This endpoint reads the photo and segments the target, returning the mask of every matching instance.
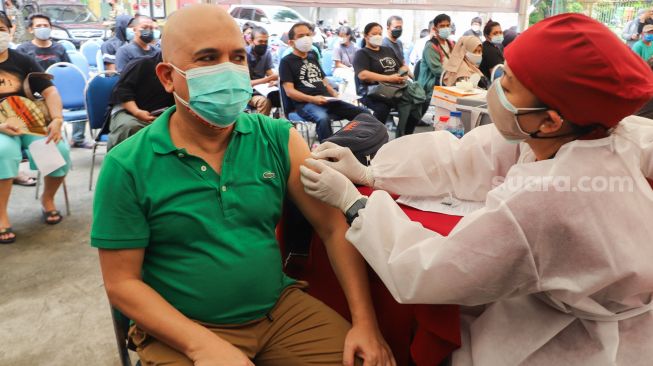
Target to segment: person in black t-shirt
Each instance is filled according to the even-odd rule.
[[[61,139],[61,130],[63,121],[61,99],[56,89],[50,81],[44,78],[32,77],[29,82],[31,90],[38,93],[45,99],[52,120],[48,126],[48,136],[38,136],[21,133],[19,129],[0,118],[0,244],[14,243],[16,236],[11,227],[7,208],[13,180],[18,174],[19,163],[22,159],[22,151],[28,147],[34,141],[46,139],[46,143],[54,143],[66,162],[64,166],[44,177],[44,190],[41,199],[43,220],[48,224],[58,224],[63,218],[60,212],[55,209],[54,196],[63,181],[70,165],[69,148]],[[23,82],[31,72],[43,72],[42,68],[31,58],[21,53],[8,49],[10,38],[11,23],[5,13],[0,12],[0,99],[10,96],[26,96],[23,87]],[[32,162],[32,169],[36,168]]]
[[[407,76],[401,76],[398,72],[403,71],[408,72],[408,66],[402,64],[396,56],[394,51],[387,47],[381,46],[383,38],[383,29],[381,25],[377,23],[369,23],[364,30],[364,47],[357,52],[354,58],[354,68],[356,76],[358,94],[364,97],[361,100],[363,104],[372,109],[376,118],[384,124],[387,119],[391,109],[396,108],[397,104],[392,104],[370,98],[367,95],[369,85],[375,85],[381,82],[397,84],[403,83],[407,80]],[[411,120],[409,124],[414,129],[413,123],[418,123]]]
[[[293,52],[282,59],[279,68],[279,73],[282,86],[289,99],[294,102],[297,113],[303,118],[317,124],[316,132],[320,142],[332,135],[331,118],[352,120],[359,114],[368,112],[367,110],[337,99],[327,99],[326,97],[337,98],[337,93],[329,84],[317,58],[311,53],[312,41],[312,34],[309,24],[301,22],[292,26],[289,32],[289,43],[293,48]]]
[[[162,61],[161,53],[154,54],[156,55],[134,60],[127,65],[120,76],[119,80],[114,88],[111,101],[114,106],[108,128],[110,132],[107,146],[108,150],[148,125],[165,109],[175,104],[172,94],[165,91],[158,78],[155,71],[156,65]]]
[[[40,14],[32,14],[29,19],[29,24],[28,31],[34,35],[34,40],[25,42],[18,46],[17,50],[35,59],[44,70],[50,66],[58,62],[71,62],[63,45],[52,41],[50,35],[52,31],[50,17]]]

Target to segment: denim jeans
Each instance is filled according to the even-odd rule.
[[[83,122],[72,122],[72,138],[73,142],[78,143],[82,143],[85,141],[86,121],[81,121]]]
[[[317,124],[316,130],[318,139],[321,142],[332,135],[331,121],[344,119],[352,121],[358,115],[362,113],[370,113],[367,109],[355,106],[346,102],[337,100],[329,102],[324,105],[318,105],[310,103],[303,104],[299,103],[296,104],[298,114],[303,118]]]

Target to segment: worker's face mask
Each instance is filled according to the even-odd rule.
[[[51,32],[51,28],[47,27],[40,27],[34,29],[34,35],[37,39],[45,41],[50,39]]]
[[[11,40],[11,37],[9,33],[0,31],[0,53],[4,52],[9,48],[9,44]]]
[[[504,40],[504,36],[502,35],[497,35],[491,38],[491,43],[495,44],[496,45],[500,45],[502,44]]]
[[[521,127],[518,121],[518,116],[528,114],[535,112],[547,110],[549,108],[517,108],[508,101],[501,84],[501,77],[492,84],[487,93],[487,105],[489,114],[496,127],[506,140],[512,143],[520,143],[530,137],[535,139],[539,130],[532,133],[525,132]]]
[[[471,62],[475,65],[478,66],[481,64],[482,60],[482,55],[469,52],[468,53],[467,51],[466,56],[470,62]]]
[[[154,34],[153,30],[147,29],[142,29],[140,32],[140,37],[139,37],[141,41],[147,44],[152,42],[154,39]]]
[[[438,30],[438,34],[439,38],[444,39],[444,40],[448,39],[451,34],[451,28],[447,27],[445,28],[439,28]]]
[[[229,62],[216,65],[195,68],[184,71],[169,63],[180,75],[184,76],[187,82],[189,93],[189,100],[185,101],[173,91],[173,95],[196,116],[213,125],[224,128],[233,124],[240,113],[244,111],[253,92],[250,82],[248,66],[239,65]]]
[[[305,53],[309,52],[311,49],[313,44],[313,40],[311,36],[305,36],[294,41],[294,47],[299,51]]]
[[[383,37],[382,35],[372,35],[374,36],[369,36],[369,44],[375,47],[379,47],[382,45]]]
[[[126,28],[126,37],[127,41],[132,41],[135,37],[135,33],[133,29],[134,28]]]

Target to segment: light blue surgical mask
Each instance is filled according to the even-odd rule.
[[[441,39],[448,39],[451,34],[451,28],[447,28],[449,27],[445,28],[439,28],[438,30],[438,34]]]
[[[132,41],[134,39],[135,35],[133,28],[126,28],[126,37],[127,41]]]
[[[195,68],[184,71],[169,63],[178,73],[186,78],[189,92],[189,100],[185,101],[173,91],[173,95],[196,116],[213,125],[224,128],[233,124],[240,113],[244,111],[253,93],[248,67],[243,65],[239,65],[229,62],[216,65]]]
[[[491,38],[491,43],[495,44],[496,45],[500,45],[502,44],[504,40],[504,36],[502,35],[497,35]]]
[[[154,30],[153,31],[153,36],[154,40],[156,40],[160,39],[161,33],[161,31],[157,29],[156,29]]]
[[[40,27],[34,29],[34,35],[37,39],[45,41],[50,39],[52,29],[48,27]]]
[[[644,41],[648,42],[652,42],[653,40],[653,34],[645,34],[644,37]]]

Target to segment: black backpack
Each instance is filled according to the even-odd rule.
[[[369,114],[365,113],[357,116],[350,122],[337,132],[325,140],[350,149],[358,160],[365,165],[369,165],[369,163],[376,153],[389,139],[387,129],[384,124]]]

